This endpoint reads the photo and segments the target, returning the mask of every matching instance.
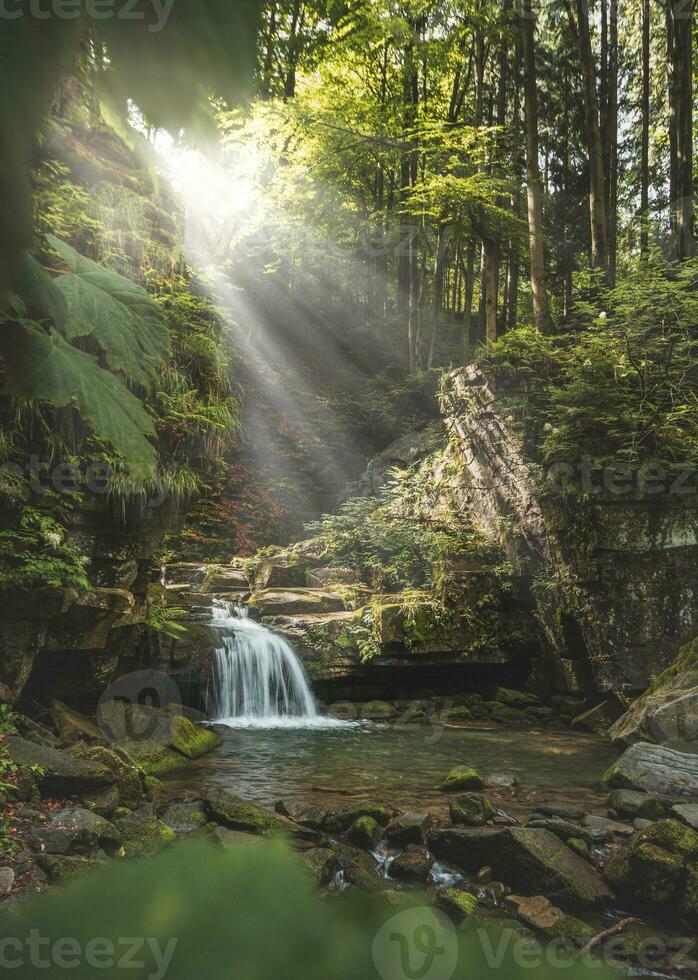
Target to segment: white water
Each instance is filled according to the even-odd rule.
[[[323,717],[320,713],[304,668],[291,647],[285,640],[249,618],[246,610],[215,599],[212,611],[212,625],[220,631],[220,643],[214,653],[210,703],[210,711],[216,722],[230,727],[259,728],[336,728],[347,724],[336,719]]]

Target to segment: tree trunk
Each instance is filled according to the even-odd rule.
[[[608,241],[608,222],[606,204],[606,182],[596,86],[596,76],[590,34],[588,0],[577,0],[577,22],[576,29],[584,87],[585,125],[589,156],[590,188],[589,196],[591,228],[591,267],[601,270],[604,278],[608,278],[609,264]],[[567,4],[572,29],[575,30],[574,17],[569,0]]]
[[[438,231],[437,248],[434,263],[433,297],[432,314],[428,349],[425,368],[430,369],[433,364],[435,341],[439,314],[441,309],[443,292],[443,277],[448,239],[447,228],[444,223],[440,223]]]
[[[497,339],[497,308],[499,277],[499,258],[500,252],[498,242],[487,239],[483,245],[483,249],[485,260],[485,279],[486,283],[485,296],[485,341],[488,345]]]
[[[670,146],[676,157],[671,172],[674,178],[674,192],[670,195],[673,215],[674,247],[675,257],[681,260],[696,255],[696,246],[693,234],[693,175],[692,124],[693,120],[692,45],[693,4],[684,0],[669,0],[670,4],[668,31],[670,47],[670,120],[676,132]]]
[[[607,208],[608,232],[609,280],[611,287],[615,286],[616,276],[618,183],[618,0],[610,0],[609,40],[607,78],[607,117],[606,121],[607,145],[608,201]]]
[[[640,252],[642,257],[647,256],[649,239],[648,231],[649,189],[649,139],[650,117],[650,0],[642,0],[642,85],[641,108],[641,123],[640,204],[641,227],[640,236]]]
[[[526,138],[527,174],[527,193],[530,263],[530,273],[534,318],[537,330],[542,333],[549,333],[550,326],[545,277],[544,239],[542,215],[542,193],[538,157],[538,121],[535,52],[535,28],[531,0],[523,0],[519,21],[523,68]]]

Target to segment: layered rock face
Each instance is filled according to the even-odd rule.
[[[553,655],[540,671],[557,686],[618,692],[643,690],[672,660],[679,644],[698,632],[698,507],[693,496],[677,493],[610,492],[605,481],[568,509],[565,496],[557,491],[557,474],[544,474],[527,446],[520,403],[500,397],[477,368],[471,366],[451,373],[442,398],[447,422],[463,456],[461,501],[498,540],[528,586],[539,621]]]

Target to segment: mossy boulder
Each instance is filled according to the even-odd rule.
[[[444,791],[473,790],[477,790],[483,788],[485,784],[482,776],[474,767],[464,767],[452,769],[442,783],[440,788]]]
[[[432,816],[428,813],[423,813],[408,811],[389,823],[385,830],[385,836],[392,844],[405,845],[412,843],[419,844],[423,843],[432,825]]]
[[[58,855],[45,852],[37,855],[37,862],[45,873],[50,883],[55,884],[63,884],[67,882],[83,878],[90,874],[101,862],[93,858],[65,855]]]
[[[51,704],[50,713],[55,726],[61,739],[69,740],[86,739],[90,741],[103,742],[105,737],[96,724],[62,702],[54,699]]]
[[[629,843],[615,851],[606,863],[605,875],[623,900],[634,906],[670,915],[679,910],[682,916],[693,923],[698,922],[698,891],[695,886],[698,879],[698,832],[674,820],[661,820],[634,835]]]
[[[470,721],[474,718],[473,713],[467,706],[456,706],[444,710],[441,715],[441,719],[447,723],[454,723]]]
[[[344,804],[328,812],[323,822],[323,830],[332,833],[344,833],[358,819],[365,816],[371,817],[380,826],[386,826],[397,812],[392,808],[384,804],[372,801],[356,801]]]
[[[371,850],[381,838],[382,832],[381,827],[374,818],[368,815],[364,815],[357,818],[351,825],[346,832],[347,838],[355,845],[365,850]]]
[[[219,747],[222,743],[220,736],[210,729],[196,725],[177,710],[163,709],[117,701],[110,701],[100,705],[98,716],[100,726],[109,736],[112,741],[126,752],[148,775],[159,776],[186,767],[190,762]]]
[[[208,816],[203,802],[199,801],[173,803],[168,806],[162,815],[162,821],[178,835],[194,835],[202,833],[208,822]]]
[[[390,877],[401,881],[414,883],[425,882],[428,876],[433,862],[424,847],[416,844],[409,844],[395,859],[390,866]]]
[[[453,823],[475,827],[484,825],[495,816],[496,810],[484,796],[474,792],[466,792],[454,796],[449,802],[449,808],[450,818]]]
[[[42,795],[50,797],[69,797],[80,796],[104,789],[114,782],[113,776],[105,766],[87,759],[80,758],[74,753],[45,746],[29,741],[18,736],[10,735],[5,738],[3,745],[13,763],[20,767],[37,767],[37,779]]]
[[[126,753],[104,746],[79,743],[70,751],[75,755],[101,766],[109,771],[118,795],[118,805],[135,808],[142,800],[144,789],[144,781],[134,762]],[[92,809],[99,810],[102,806],[111,806],[111,800],[107,800],[103,794],[90,794],[86,799],[86,804]]]
[[[477,897],[468,891],[452,888],[439,888],[436,893],[435,900],[435,905],[456,921],[461,921],[470,917],[477,910],[478,902]]]
[[[207,815],[212,820],[223,825],[227,828],[261,836],[276,835],[296,836],[311,840],[318,840],[317,833],[290,820],[271,810],[257,806],[222,789],[211,789],[203,800]]]
[[[490,718],[495,721],[505,724],[530,724],[530,719],[526,712],[520,708],[501,703],[496,701],[485,702],[484,707],[488,710]]]
[[[115,821],[116,828],[121,838],[122,846],[127,857],[134,857],[154,854],[163,847],[176,840],[176,833],[156,816],[152,810],[145,808],[122,817]]]

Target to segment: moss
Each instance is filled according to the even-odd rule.
[[[364,849],[368,850],[375,846],[380,837],[382,832],[379,824],[371,816],[365,815],[356,819],[347,830],[346,835],[349,840],[356,845]]]
[[[680,856],[672,854],[649,842],[641,842],[631,848],[630,861],[636,894],[643,901],[659,905],[669,902],[677,889],[683,869],[683,862]]]
[[[169,744],[188,759],[195,759],[219,747],[222,743],[220,736],[211,730],[194,724],[187,718],[183,716],[174,716],[171,723]]]
[[[580,856],[588,860],[590,854],[589,845],[582,838],[571,838],[566,841],[568,846]]]
[[[444,710],[442,714],[442,719],[445,721],[451,721],[455,722],[472,720],[473,714],[471,710],[464,706],[458,706]]]
[[[486,798],[476,793],[463,793],[450,800],[449,805],[450,816],[453,823],[462,824],[469,826],[482,826],[496,814],[495,808]]]
[[[641,835],[642,841],[648,842],[673,854],[686,858],[698,859],[698,832],[674,819],[656,821],[652,826],[643,831]]]
[[[436,905],[445,912],[455,919],[460,920],[468,918],[476,911],[478,904],[476,896],[469,892],[460,890],[453,888],[443,888],[438,891],[436,897]]]
[[[486,702],[485,706],[488,710],[491,718],[497,722],[513,724],[530,723],[530,719],[523,710],[497,702]]]
[[[472,767],[466,768],[453,768],[441,785],[441,789],[445,791],[457,790],[480,789],[484,786],[484,779],[477,770]]]
[[[687,922],[690,927],[694,929],[698,928],[698,864],[692,863],[687,867],[683,892],[679,906],[679,911],[683,919]]]
[[[590,926],[581,920],[573,916],[565,916],[563,919],[553,925],[548,933],[553,937],[577,947],[583,947],[595,934],[595,930]]]
[[[153,854],[162,847],[176,840],[175,832],[155,816],[145,816],[134,813],[120,819],[114,823],[121,836],[123,848],[127,856],[137,856]]]
[[[617,760],[607,769],[602,778],[602,782],[608,787],[614,789],[618,789],[631,788],[631,784],[629,780],[623,776],[619,769]]]

